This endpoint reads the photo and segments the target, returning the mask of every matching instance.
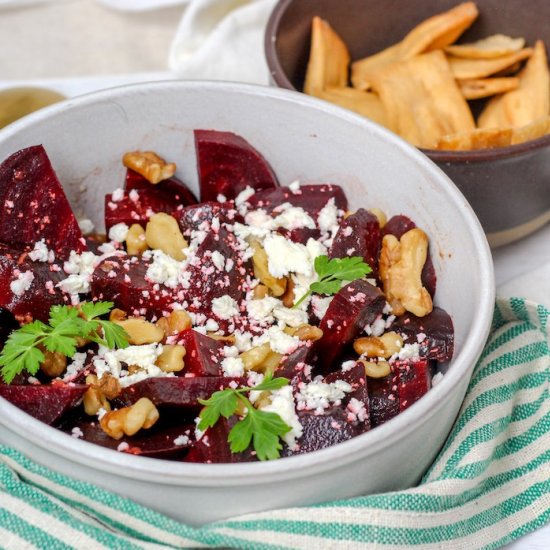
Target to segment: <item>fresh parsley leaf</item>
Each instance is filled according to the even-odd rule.
[[[6,383],[10,383],[21,372],[26,371],[33,375],[36,374],[45,358],[43,350],[62,354],[71,358],[76,352],[77,339],[82,338],[97,341],[111,348],[128,346],[128,338],[124,330],[119,326],[108,321],[97,319],[98,316],[108,313],[113,306],[111,302],[83,303],[80,308],[61,305],[54,306],[50,309],[49,324],[38,321],[34,321],[12,332],[9,336],[0,354],[0,364],[2,376]],[[100,329],[103,333],[103,339],[97,334]]]
[[[200,403],[206,406],[201,411],[199,415],[201,421],[198,426],[200,430],[204,431],[209,427],[214,426],[219,419],[220,415],[228,418],[235,413],[238,404],[236,392],[230,388],[216,392],[207,400],[198,399]]]
[[[292,306],[296,309],[304,300],[314,292],[318,294],[333,295],[337,293],[341,288],[344,282],[348,283],[361,278],[369,274],[372,270],[370,266],[359,256],[330,259],[325,255],[316,257],[314,263],[314,267],[318,276],[318,280],[310,284],[309,290]]]
[[[204,406],[199,415],[200,421],[197,428],[204,430],[215,425],[221,416],[228,418],[237,413],[239,406],[239,402],[246,408],[246,414],[231,429],[228,436],[231,452],[235,453],[244,451],[252,444],[260,460],[269,460],[279,457],[281,448],[280,438],[291,429],[281,418],[278,414],[256,409],[245,396],[244,393],[252,391],[273,391],[281,388],[289,383],[288,379],[282,377],[274,378],[268,373],[260,384],[253,387],[229,388],[213,393],[210,399],[198,401]]]

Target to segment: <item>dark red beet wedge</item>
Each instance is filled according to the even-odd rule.
[[[227,441],[230,430],[237,420],[235,416],[228,419],[221,417],[213,427],[208,429],[200,440],[196,442],[189,452],[185,459],[186,462],[210,463],[237,463],[257,460],[251,446],[246,451],[238,453],[232,453],[228,441]]]
[[[316,415],[312,412],[306,411],[299,411],[298,416],[303,429],[303,434],[297,442],[299,446],[296,450],[291,450],[285,446],[283,450],[282,456],[289,456],[306,453],[329,447],[348,440],[364,432],[359,425],[348,422],[346,412],[339,407],[326,410],[324,415]]]
[[[298,228],[290,230],[282,228],[280,228],[276,231],[283,236],[288,240],[305,245],[310,238],[317,240],[321,237],[321,232],[319,229],[305,228]]]
[[[383,378],[368,378],[368,389],[370,408],[370,419],[372,427],[380,425],[394,417],[400,412],[399,401],[399,396],[397,384],[397,374],[392,373]]]
[[[215,217],[222,223],[233,223],[236,221],[242,222],[243,220],[234,208],[232,203],[228,202],[223,203],[215,202],[206,202],[195,205],[187,206],[173,214],[177,220],[181,230],[184,235],[189,235],[191,231],[196,230],[206,221],[209,226]]]
[[[67,259],[71,250],[81,252],[87,249],[74,214],[43,147],[39,145],[24,149],[12,155],[0,165],[0,241],[17,249],[28,247],[32,248],[37,241],[44,239],[49,249],[54,251],[57,259]]]
[[[124,388],[118,398],[120,402],[129,405],[146,396],[157,406],[175,407],[188,410],[198,411],[202,407],[197,399],[208,399],[214,392],[227,388],[231,382],[240,385],[246,385],[246,380],[242,378],[212,377],[183,377],[153,377],[141,381]]]
[[[108,193],[105,197],[105,225],[107,233],[111,227],[119,223],[124,223],[129,226],[136,223],[145,228],[148,221],[151,216],[156,213],[161,212],[173,215],[177,210],[179,205],[172,200],[166,199],[157,193],[158,192],[153,188],[125,193],[120,200],[113,201],[113,195]]]
[[[393,235],[398,239],[400,239],[404,233],[416,227],[415,223],[407,217],[403,215],[396,215],[389,219],[382,231],[382,236],[389,234]],[[429,247],[428,250],[428,254],[422,272],[421,277],[423,285],[432,297],[435,295],[436,289],[437,278],[431,257]]]
[[[200,202],[215,201],[220,194],[229,199],[233,199],[248,186],[256,190],[269,189],[278,186],[277,179],[273,171],[263,156],[244,139],[232,133],[210,130],[194,130],[200,186]]]
[[[222,341],[216,340],[208,336],[202,334],[192,329],[188,329],[180,333],[177,337],[177,342],[185,347],[186,353],[184,358],[185,368],[179,373],[182,377],[191,375],[199,377],[210,376],[222,376],[220,364],[223,357],[221,351],[226,344]]]
[[[291,354],[283,356],[275,374],[276,377],[283,377],[289,379],[291,384],[295,386],[300,382],[307,382],[311,381],[311,376],[312,366],[311,360],[313,359],[314,351],[313,347],[310,345],[302,345],[293,352]]]
[[[340,186],[332,184],[308,184],[300,186],[299,190],[296,194],[288,187],[280,187],[270,190],[257,192],[247,200],[253,210],[261,208],[271,214],[275,208],[284,203],[289,203],[293,206],[297,207],[301,207],[316,221],[319,213],[326,205],[330,199],[334,199],[335,207],[340,210],[347,210],[348,204],[347,199],[344,192]]]
[[[64,414],[70,410],[78,404],[87,388],[87,385],[69,385],[61,383],[46,385],[35,385],[29,386],[0,384],[0,398],[1,396],[27,413],[47,424],[52,425],[58,422]]]
[[[26,261],[27,256],[6,247],[0,244],[0,307],[10,312],[20,321],[28,322],[34,319],[44,321],[48,320],[51,306],[63,303],[69,299],[54,285],[67,276],[61,271],[51,271],[60,267],[56,265],[43,262]],[[28,277],[30,281],[28,290],[23,290],[18,280]]]
[[[185,291],[185,299],[188,304],[187,311],[197,314],[202,314],[209,318],[214,318],[223,330],[232,323],[228,320],[216,318],[212,312],[212,299],[227,295],[239,303],[245,294],[245,285],[246,275],[251,273],[249,265],[244,263],[238,249],[238,243],[236,237],[221,227],[217,233],[213,231],[208,234],[197,250],[195,256],[186,270],[190,273],[189,286]],[[224,268],[220,270],[214,261],[213,256],[215,250],[224,258]],[[230,260],[231,269],[227,270],[228,260]]]
[[[177,291],[152,282],[145,277],[151,261],[140,257],[125,257],[116,259],[107,259],[103,261],[96,267],[90,283],[93,300],[104,301],[113,301],[116,307],[121,309],[132,315],[142,315],[150,319],[154,316],[159,317],[164,313],[171,311],[170,305],[184,297],[179,295]]]
[[[452,320],[446,311],[438,307],[434,307],[433,311],[424,317],[420,318],[408,312],[404,315],[396,319],[391,329],[403,335],[407,336],[405,343],[416,343],[418,335],[422,335],[419,342],[420,352],[420,356],[429,360],[446,361],[450,361],[453,355],[454,349],[454,330]]]
[[[397,375],[397,382],[399,398],[399,410],[400,412],[406,409],[427,393],[431,386],[431,369],[426,359],[421,359],[417,360],[405,360],[394,363],[394,368]]]
[[[319,360],[319,364],[323,372],[333,371],[335,361],[343,352],[346,346],[352,342],[362,331],[366,325],[372,323],[382,312],[386,302],[385,298],[381,290],[364,280],[356,280],[342,288],[333,298],[325,315],[321,321],[320,327],[323,332],[322,338],[315,343],[315,353]]]
[[[125,436],[118,440],[112,438],[105,433],[97,421],[93,421],[82,414],[81,418],[65,420],[61,429],[68,434],[83,432],[79,439],[115,450],[120,448],[121,452],[163,459],[175,459],[182,458],[193,443],[195,424],[181,423],[179,425],[163,426],[161,418],[151,429],[141,430],[133,436]]]
[[[157,184],[152,184],[141,175],[128,168],[126,175],[124,190],[128,192],[132,190],[147,190],[154,189],[159,197],[167,203],[171,202],[183,206],[196,204],[198,202],[195,196],[187,186],[187,185],[177,178],[173,177],[162,181]]]
[[[333,243],[329,251],[329,258],[343,258],[351,256],[361,256],[373,271],[373,277],[375,277],[378,271],[378,260],[380,249],[381,240],[380,225],[376,216],[364,209],[360,209],[342,221],[334,238]]]

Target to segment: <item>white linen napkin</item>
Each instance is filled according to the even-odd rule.
[[[263,43],[265,26],[276,0],[192,0],[184,14],[172,43],[169,59],[169,68],[177,76],[184,79],[228,80],[269,85],[269,72],[265,60]]]

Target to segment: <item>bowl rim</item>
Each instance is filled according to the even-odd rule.
[[[534,153],[539,150],[550,146],[550,133],[538,138],[510,146],[460,151],[417,148],[436,162],[452,162],[458,164],[480,163]],[[274,83],[279,87],[303,93],[294,86],[288,77],[281,64],[277,52],[277,37],[281,21],[286,11],[294,0],[279,0],[272,9],[266,27],[264,37],[264,52],[269,71]]]
[[[473,337],[465,340],[462,350],[452,361],[452,366],[439,383],[417,402],[385,424],[345,442],[321,450],[271,461],[228,464],[201,464],[167,461],[117,452],[73,437],[36,419],[0,397],[0,426],[13,432],[41,448],[89,468],[136,480],[192,487],[226,487],[278,482],[332,470],[335,464],[342,466],[377,453],[393,444],[414,420],[415,425],[425,424],[446,403],[447,399],[464,376],[469,376],[484,346],[490,327],[494,305],[495,287],[492,257],[484,232],[471,207],[457,187],[434,163],[418,150],[391,132],[350,111],[295,91],[240,83],[200,81],[179,81],[169,80],[127,85],[91,93],[61,102],[34,113],[0,130],[0,143],[28,127],[55,118],[58,114],[105,101],[122,100],[126,96],[146,96],[158,90],[173,93],[183,90],[195,93],[216,91],[225,96],[232,94],[259,97],[295,104],[306,109],[312,109],[324,115],[335,116],[360,127],[382,139],[433,177],[463,218],[464,230],[470,234],[475,245],[472,258],[479,270],[478,284],[480,301],[469,332]]]

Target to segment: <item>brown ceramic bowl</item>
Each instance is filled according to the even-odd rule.
[[[265,51],[273,83],[284,88],[302,90],[309,53],[311,20],[315,14],[329,21],[348,46],[353,61],[381,50],[397,42],[416,25],[428,17],[454,7],[460,0],[425,0],[414,2],[406,0],[281,0],[275,7],[268,23],[265,39]],[[536,230],[550,220],[550,134],[536,140],[504,148],[470,151],[449,151],[423,150],[456,184],[474,208],[493,247],[517,240]],[[523,0],[476,0],[480,15],[469,30],[464,33],[459,41],[467,42],[498,33],[524,38],[530,46],[540,37],[550,47],[550,2],[546,0],[532,0],[527,3]]]

